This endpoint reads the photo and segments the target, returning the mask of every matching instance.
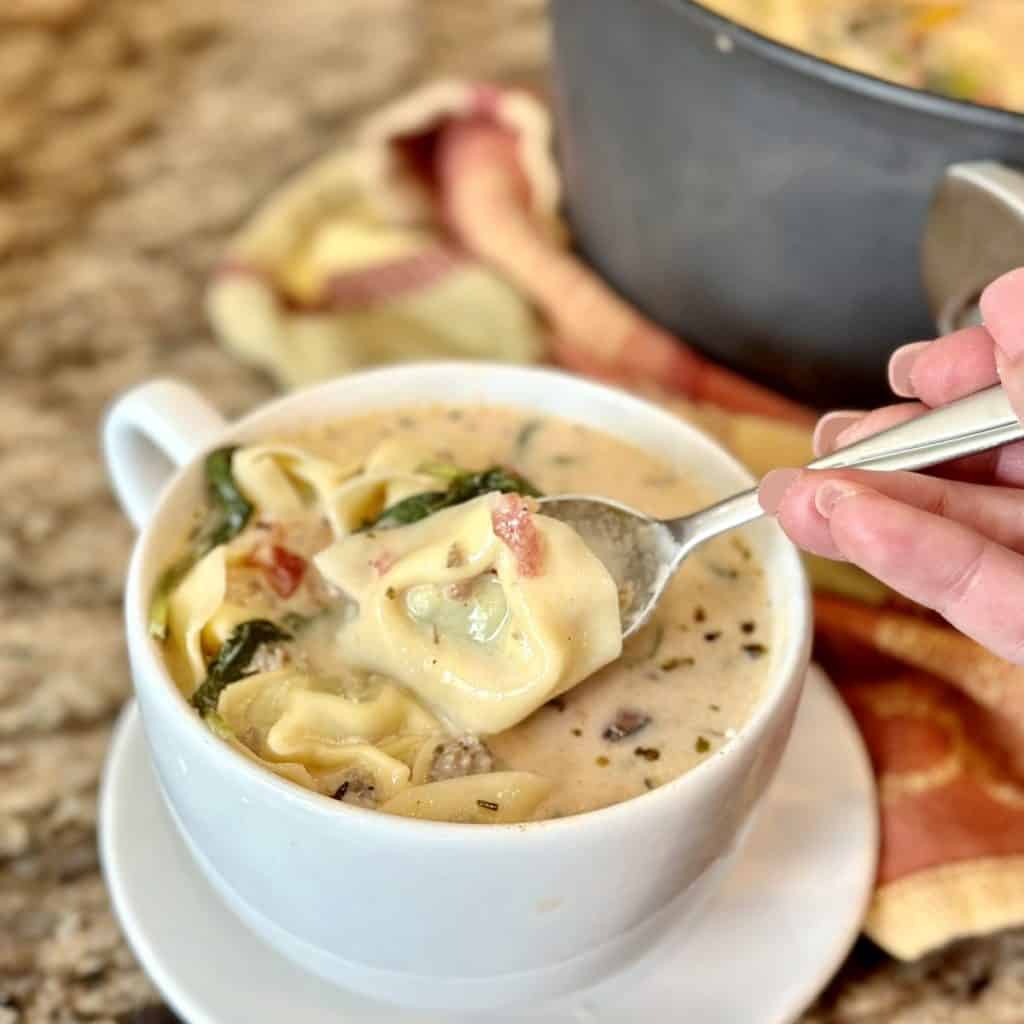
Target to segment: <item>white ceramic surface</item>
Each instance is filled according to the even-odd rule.
[[[656,947],[633,967],[580,994],[522,1012],[531,1021],[684,1021],[705,1024],[776,1024],[793,1019],[814,998],[846,954],[858,930],[874,876],[877,841],[876,803],[870,767],[851,718],[817,669],[812,669],[790,745],[739,860],[699,922],[674,925]],[[189,1024],[224,1024],[235,1021],[275,1024],[323,1024],[387,1020],[460,1024],[509,1018],[484,1012],[458,1015],[393,1010],[330,985],[284,959],[238,923],[199,874],[169,819],[150,765],[136,710],[130,705],[119,724],[106,769],[100,808],[101,856],[116,913],[133,950],[166,999]]]
[[[235,912],[285,955],[339,984],[403,1005],[469,1008],[510,1005],[575,990],[645,952],[672,923],[697,910],[728,867],[784,750],[800,695],[810,645],[810,601],[797,553],[772,522],[760,522],[747,533],[764,564],[776,612],[771,677],[756,712],[737,738],[682,778],[628,802],[579,816],[522,825],[485,827],[407,820],[338,804],[279,779],[230,749],[206,730],[173,685],[145,628],[148,599],[159,570],[174,556],[182,524],[201,497],[201,454],[215,445],[271,437],[326,418],[443,399],[506,405],[577,419],[658,453],[683,473],[698,474],[710,489],[723,495],[750,485],[749,475],[713,442],[675,417],[621,392],[552,371],[451,363],[388,368],[345,377],[271,403],[230,426],[193,392],[174,382],[154,382],[125,395],[108,417],[104,440],[115,488],[141,532],[129,569],[125,611],[133,678],[146,736],[176,823],[205,875]]]

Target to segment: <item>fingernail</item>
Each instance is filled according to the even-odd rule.
[[[891,389],[897,396],[911,398],[917,396],[911,378],[914,365],[930,342],[915,342],[902,346],[895,350],[890,358],[888,366],[888,378]]]
[[[998,350],[1004,354],[1012,364],[1024,360],[1024,319],[1021,314],[1024,303],[1024,267],[1005,274],[989,285],[982,293],[979,303],[984,323],[995,342]]]
[[[852,444],[861,439],[865,429],[863,425],[864,417],[862,417],[849,426],[839,431],[834,443],[834,451],[847,447]]]
[[[775,515],[786,493],[800,476],[800,471],[796,469],[777,469],[769,472],[763,479],[759,487],[759,501],[765,512],[770,515]]]
[[[837,410],[826,414],[818,421],[813,434],[813,449],[816,456],[820,456],[831,453],[835,448],[839,434],[864,416],[863,412],[852,410]]]
[[[817,510],[821,516],[827,519],[831,517],[836,506],[843,500],[865,492],[865,488],[845,481],[827,480],[819,486],[815,494],[814,502]]]

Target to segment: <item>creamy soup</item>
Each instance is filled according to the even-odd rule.
[[[1024,111],[1024,79],[1018,55],[1024,38],[1024,4],[1019,0],[699,0],[703,5],[767,36],[830,61],[896,83],[986,105]]]
[[[198,510],[184,556],[164,573],[154,598],[151,629],[162,640],[171,673],[208,725],[236,749],[292,781],[344,802],[397,814],[458,821],[508,822],[574,815],[640,795],[682,774],[726,744],[750,715],[772,664],[772,614],[762,569],[740,532],[710,542],[689,558],[646,628],[622,645],[616,584],[572,529],[543,515],[538,496],[587,492],[612,497],[654,515],[677,515],[707,502],[699,480],[684,479],[659,459],[581,424],[494,407],[430,406],[338,420],[293,437],[212,453],[206,464],[209,507]]]

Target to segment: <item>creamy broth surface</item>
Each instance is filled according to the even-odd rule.
[[[495,772],[533,773],[549,782],[545,795],[530,808],[529,819],[560,817],[603,807],[645,793],[684,773],[724,745],[747,720],[760,696],[773,659],[773,616],[763,570],[740,531],[708,543],[691,555],[665,595],[650,624],[625,644],[621,656],[508,729],[481,737]],[[679,515],[710,501],[700,480],[683,478],[658,458],[584,425],[506,408],[438,405],[387,411],[329,422],[272,443],[299,448],[339,467],[361,462],[382,446],[474,470],[497,465],[516,470],[546,495],[569,493],[605,495],[657,516]],[[295,634],[304,662],[323,672],[330,671],[339,619],[323,609],[325,583],[311,567],[286,599],[266,590],[259,567],[243,566],[227,570],[226,594],[237,609],[255,609],[275,621],[289,614],[310,617],[310,625]],[[274,526],[258,513],[233,545],[255,530],[283,529],[288,549],[308,560],[331,544],[331,531],[325,521],[292,515]],[[219,710],[232,712],[246,700],[244,679],[226,688]],[[474,757],[476,737],[462,741],[463,764]],[[213,639],[222,641],[231,625],[245,616],[236,612]],[[340,799],[357,797],[342,781]],[[493,802],[479,799],[483,821]],[[209,626],[200,643],[210,646]],[[246,745],[245,734],[231,737]],[[274,671],[272,662],[258,667]]]

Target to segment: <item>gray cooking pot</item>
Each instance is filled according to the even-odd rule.
[[[819,407],[875,403],[885,395],[884,363],[895,346],[973,321],[977,294],[995,276],[1024,262],[1024,177],[1009,165],[1024,165],[1024,116],[926,94],[848,71],[763,38],[687,0],[552,0],[555,105],[569,216],[582,252],[608,280],[654,319],[720,361]]]

